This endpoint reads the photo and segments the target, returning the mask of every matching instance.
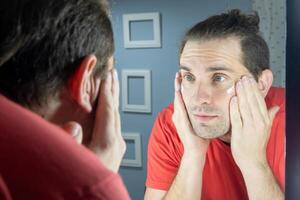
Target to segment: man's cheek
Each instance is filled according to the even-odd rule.
[[[235,86],[233,85],[226,90],[226,94],[230,96],[231,97],[236,95],[235,88]]]

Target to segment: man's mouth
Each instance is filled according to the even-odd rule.
[[[208,122],[212,121],[212,120],[217,118],[218,116],[216,115],[208,114],[196,113],[198,114],[193,114],[194,117],[197,121],[202,122]]]

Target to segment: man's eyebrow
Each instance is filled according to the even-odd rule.
[[[185,66],[183,66],[181,65],[179,70],[191,71],[191,69]]]
[[[222,71],[233,72],[235,71],[230,68],[223,66],[212,66],[210,68],[209,66],[206,70],[207,72]]]
[[[230,68],[223,66],[210,66],[212,67],[208,67],[206,70],[206,72],[222,71],[233,72],[235,71]],[[184,66],[181,65],[179,70],[191,71],[191,68]]]

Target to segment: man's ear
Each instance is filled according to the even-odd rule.
[[[92,108],[93,102],[97,97],[100,83],[100,77],[98,81],[94,76],[93,72],[97,62],[97,59],[95,55],[89,55],[85,57],[84,57],[74,75],[70,78],[69,85],[69,91],[71,95],[73,100],[84,110],[87,112],[91,112]]]
[[[267,69],[263,71],[262,72],[258,79],[258,87],[263,97],[266,97],[267,94],[272,85],[273,81],[273,74],[271,70]]]

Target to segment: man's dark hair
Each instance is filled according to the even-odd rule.
[[[181,53],[187,41],[192,40],[199,41],[203,41],[217,39],[221,39],[231,37],[236,37],[240,39],[241,49],[243,54],[242,59],[244,65],[254,76],[256,80],[262,71],[269,68],[269,50],[267,45],[265,41],[260,34],[259,29],[259,17],[257,13],[246,15],[242,14],[239,10],[235,9],[226,13],[209,17],[208,19],[197,24],[188,31],[185,36],[181,48],[180,53]]]
[[[0,92],[11,99],[27,107],[36,106],[41,106],[46,103],[48,98],[56,94],[68,81],[70,77],[74,74],[83,58],[88,55],[95,54],[98,60],[94,73],[95,76],[105,75],[108,58],[113,54],[114,48],[112,27],[108,15],[107,4],[105,0],[4,0],[0,4]]]

